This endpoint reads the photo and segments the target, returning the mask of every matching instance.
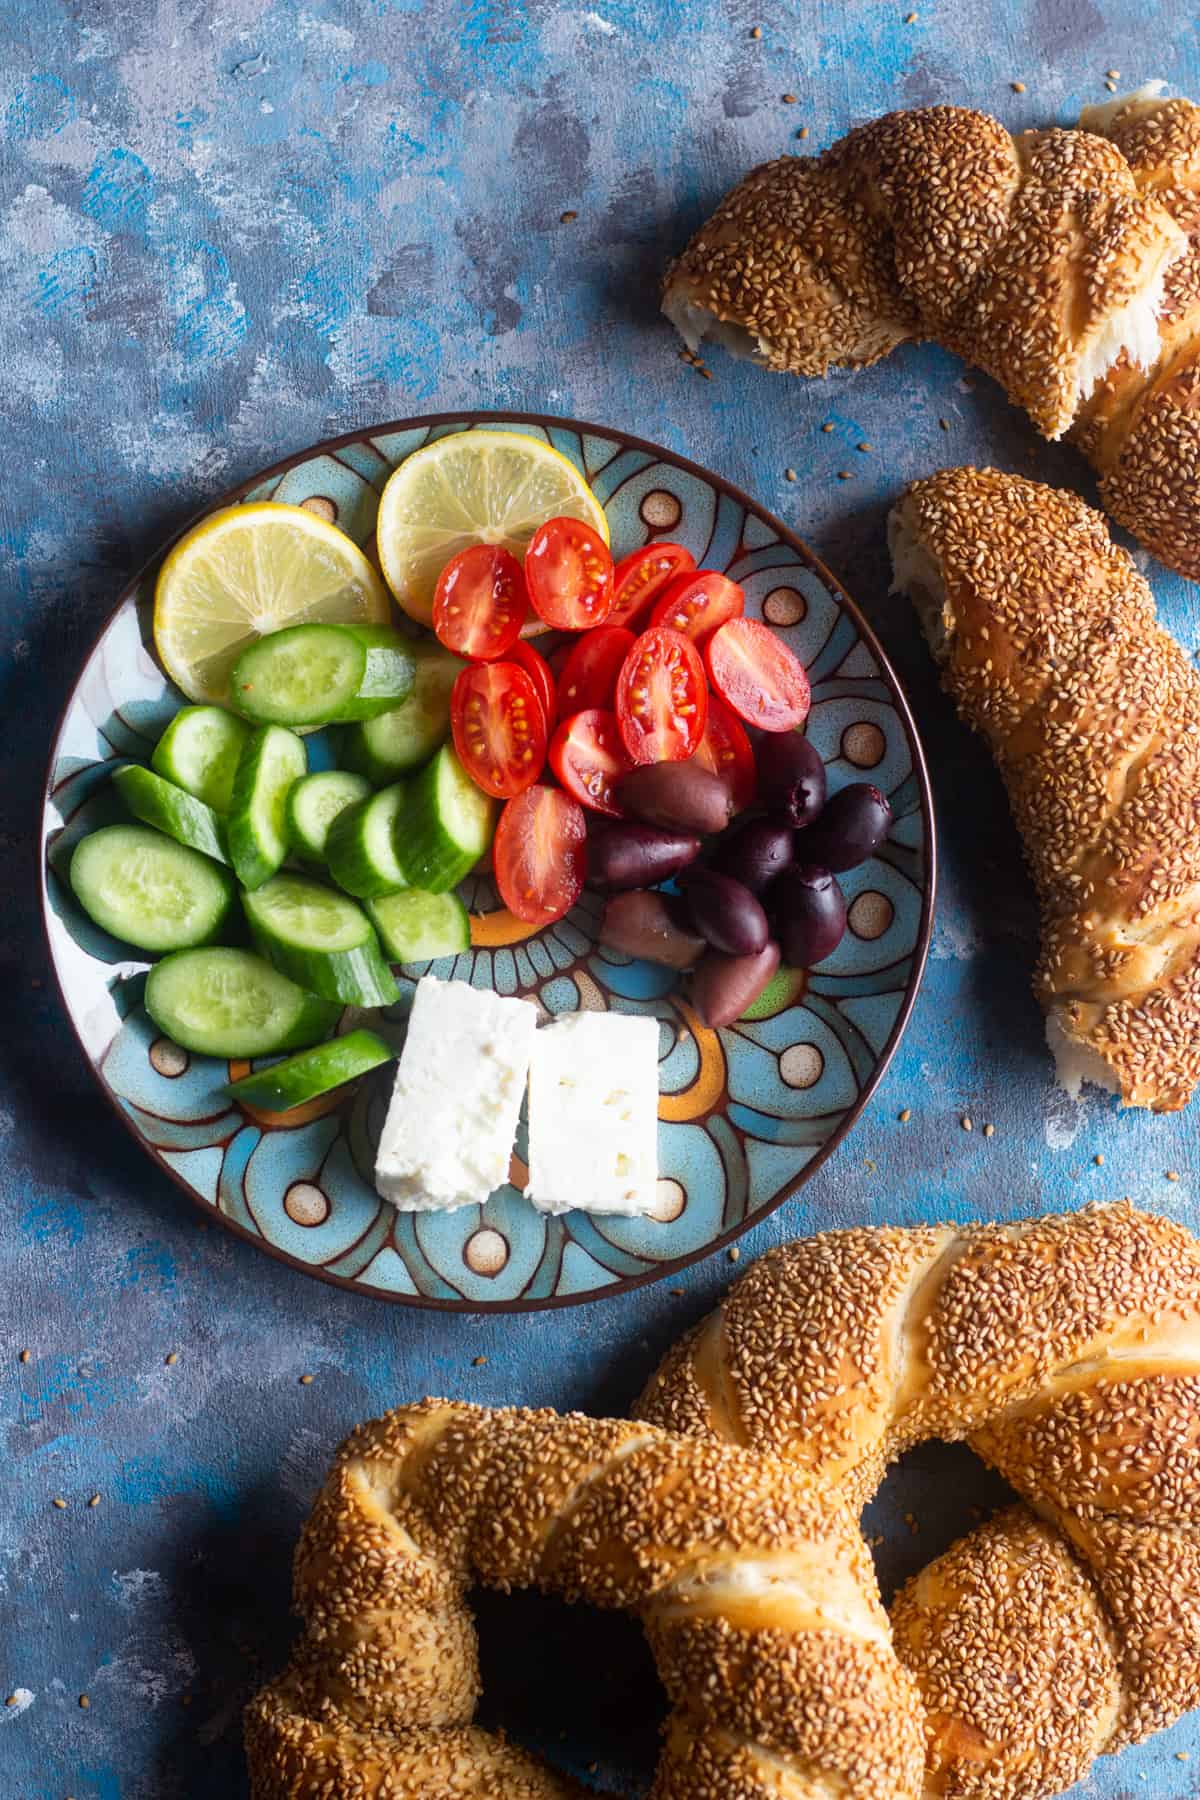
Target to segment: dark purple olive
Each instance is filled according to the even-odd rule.
[[[851,869],[870,857],[887,836],[893,817],[888,800],[877,787],[868,783],[855,783],[841,789],[829,799],[818,820],[801,834],[796,841],[796,861],[810,863],[837,872]]]
[[[623,809],[633,817],[663,828],[708,834],[722,832],[729,822],[731,805],[729,789],[720,777],[690,760],[682,762],[666,762],[636,766],[615,783],[616,798]]]
[[[629,890],[615,894],[607,901],[598,936],[602,945],[629,956],[654,962],[676,969],[688,969],[696,963],[707,948],[705,940],[691,928],[684,915],[685,909],[676,898],[652,890]]]
[[[669,878],[694,860],[700,850],[700,839],[694,835],[664,831],[648,825],[635,823],[614,823],[603,828],[588,839],[588,880],[595,885],[612,889],[626,889],[652,886]]]
[[[685,895],[692,923],[713,948],[734,956],[752,955],[761,951],[769,936],[766,913],[754,894],[739,881],[714,869],[697,867],[687,871],[678,883]]]
[[[790,825],[773,819],[758,818],[750,821],[724,839],[713,862],[715,868],[739,881],[754,894],[760,894],[778,874],[792,863],[794,855],[793,835]]]
[[[765,897],[773,927],[781,947],[784,961],[789,967],[810,968],[832,953],[843,937],[846,927],[846,904],[839,885],[828,869],[806,864],[797,864],[786,870],[773,882]]]
[[[759,802],[767,811],[780,813],[798,828],[810,825],[821,812],[826,800],[826,777],[824,763],[812,743],[796,731],[764,734],[755,749]]]
[[[779,945],[770,940],[754,955],[732,956],[710,949],[695,970],[692,986],[693,1003],[702,1022],[713,1029],[728,1025],[742,1016],[764,990],[777,971],[781,960]]]

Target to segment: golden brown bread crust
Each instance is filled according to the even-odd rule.
[[[503,1793],[517,1800],[567,1800],[578,1787],[471,1724],[479,1687],[475,1637],[464,1596],[472,1579],[503,1589],[528,1585],[640,1616],[674,1710],[653,1792],[656,1800],[834,1800],[917,1800],[921,1775],[920,1712],[909,1679],[896,1661],[866,1548],[845,1504],[781,1461],[631,1423],[429,1401],[362,1426],[344,1445],[306,1526],[296,1557],[295,1592],[306,1630],[287,1673],[254,1699],[246,1718],[254,1800],[458,1799]]]
[[[969,1800],[1042,1800],[1080,1777],[1096,1755],[1144,1737],[1200,1702],[1200,1242],[1180,1226],[1122,1204],[1010,1225],[829,1232],[767,1254],[734,1286],[716,1313],[668,1356],[636,1408],[638,1416],[672,1429],[728,1438],[787,1457],[863,1503],[892,1457],[926,1437],[966,1438],[1043,1517],[1039,1523],[1023,1507],[962,1540],[904,1589],[892,1612],[898,1652],[914,1676],[928,1712],[926,1794]]]

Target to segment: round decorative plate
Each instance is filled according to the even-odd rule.
[[[154,658],[149,631],[157,560],[130,583],[92,652],[69,700],[51,761],[43,824],[45,917],[57,978],[80,1044],[125,1123],[180,1187],[219,1222],[296,1267],[364,1293],[409,1304],[464,1310],[534,1308],[588,1301],[664,1275],[721,1247],[793,1194],[845,1137],[888,1063],[914,1000],[928,944],[935,880],[928,778],[908,708],[878,643],[851,600],[799,539],[729,484],[665,450],[610,430],[542,416],[440,415],[357,432],[276,465],[215,504],[268,499],[308,505],[370,549],[380,491],[395,464],[432,439],[486,424],[545,438],[583,470],[607,511],[616,556],[659,536],[676,540],[745,587],[748,614],[768,620],[802,657],[814,689],[808,733],[826,761],[831,789],[865,777],[888,793],[896,821],[874,859],[844,877],[851,926],[838,950],[813,972],[783,971],[744,1020],[716,1033],[700,1024],[671,972],[597,947],[598,899],[590,893],[559,923],[535,934],[502,909],[489,877],[474,876],[463,889],[473,916],[471,951],[402,973],[398,1026],[423,972],[531,998],[546,1017],[584,1006],[653,1014],[660,1020],[660,1177],[654,1218],[545,1217],[524,1201],[523,1122],[508,1183],[480,1206],[442,1214],[398,1214],[374,1192],[369,1171],[390,1083],[389,1073],[285,1114],[255,1114],[226,1099],[222,1084],[248,1066],[192,1057],[156,1033],[141,1004],[147,963],[97,929],[76,906],[64,876],[72,847],[83,833],[122,814],[108,778],[123,760],[144,760],[181,699]],[[308,739],[311,767],[329,763],[330,750],[319,733]]]

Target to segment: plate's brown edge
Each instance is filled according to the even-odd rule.
[[[656,1265],[653,1269],[580,1294],[486,1302],[384,1292],[304,1262],[236,1223],[203,1198],[143,1138],[111,1090],[79,1034],[67,1000],[50,936],[44,829],[39,830],[36,847],[43,939],[63,1008],[77,1044],[104,1097],[128,1133],[205,1218],[296,1272],[382,1303],[460,1314],[532,1313],[605,1301],[675,1274],[725,1248],[792,1199],[833,1154],[860,1117],[887,1069],[914,1008],[927,963],[937,885],[938,863],[932,795],[924,752],[906,695],[877,636],[852,596],[807,544],[762,505],[728,479],[671,450],[617,428],[551,415],[503,410],[434,412],[360,428],[318,442],[259,470],[196,511],[141,566],[127,582],[91,640],[59,711],[43,789],[43,823],[68,710],[98,641],[150,571],[193,526],[217,508],[237,503],[248,491],[310,459],[381,435],[454,423],[477,425],[506,421],[593,435],[648,454],[714,485],[743,508],[767,520],[780,537],[834,590],[884,674],[909,739],[919,787],[926,849],[927,872],[913,969],[901,1008],[869,1079],[833,1134],[793,1181],[753,1214],[696,1251]]]

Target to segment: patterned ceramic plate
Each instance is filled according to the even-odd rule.
[[[122,759],[144,760],[180,700],[149,648],[155,563],[130,585],[94,648],[69,701],[52,760],[44,816],[45,917],[59,984],[84,1051],[129,1128],[185,1192],[224,1224],[297,1268],[378,1297],[451,1309],[514,1309],[578,1303],[665,1275],[727,1243],[794,1193],[845,1137],[889,1061],[914,999],[928,945],[934,881],[932,818],[926,772],[908,708],[879,646],[849,597],[799,540],[730,485],[666,451],[612,431],[546,417],[454,414],[362,431],[280,464],[219,502],[271,499],[308,505],[369,547],[381,488],[395,464],[433,438],[487,424],[545,437],[582,469],[607,509],[617,556],[659,535],[684,542],[700,564],[724,570],[746,588],[748,613],[768,620],[802,656],[814,688],[809,734],[826,760],[831,788],[866,776],[889,794],[896,818],[891,836],[874,859],[845,878],[851,926],[840,948],[811,976],[785,971],[738,1026],[717,1033],[702,1026],[668,972],[597,948],[598,902],[590,895],[559,924],[533,935],[501,907],[486,877],[469,882],[473,949],[430,970],[535,1000],[546,1016],[585,1006],[649,1013],[661,1020],[659,1185],[655,1217],[636,1220],[541,1216],[523,1200],[523,1125],[509,1181],[482,1206],[441,1215],[399,1215],[373,1192],[369,1171],[389,1085],[384,1078],[282,1115],[252,1115],[222,1097],[221,1083],[247,1067],[191,1057],[155,1032],[141,1005],[146,965],[93,926],[75,904],[63,876],[72,846],[85,831],[120,814],[107,777]],[[330,760],[319,734],[308,740],[313,767]],[[406,972],[400,1017],[421,969]]]

